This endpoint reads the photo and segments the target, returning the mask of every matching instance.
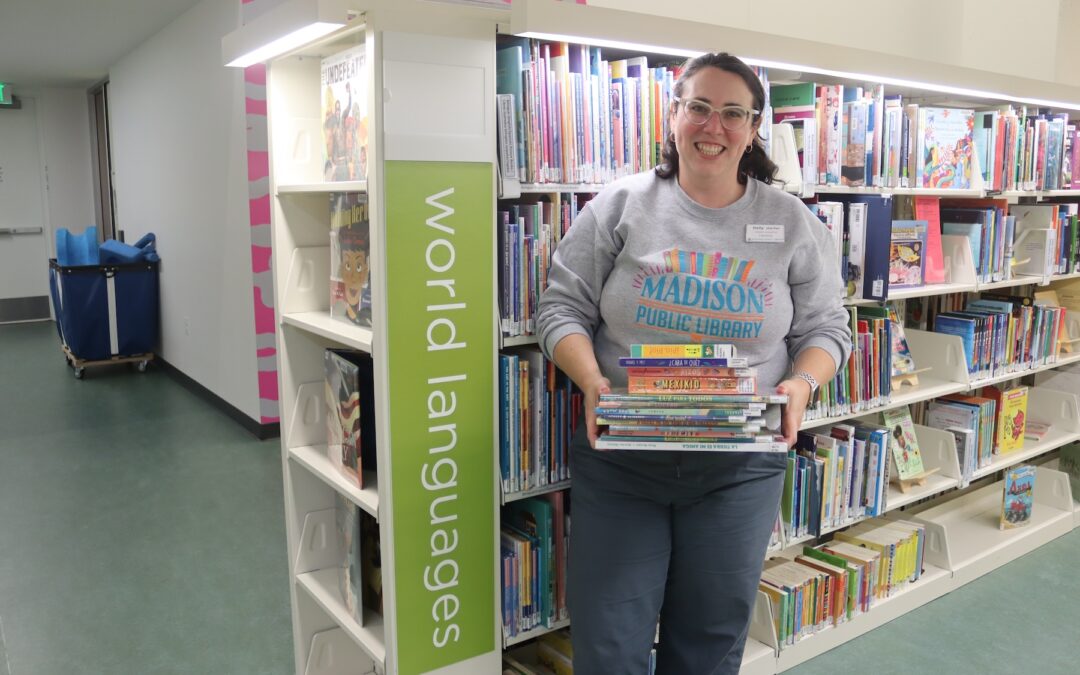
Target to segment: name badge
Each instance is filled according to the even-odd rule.
[[[748,224],[746,228],[745,241],[749,243],[759,242],[768,243],[783,243],[785,240],[785,231],[783,225],[762,224]]]

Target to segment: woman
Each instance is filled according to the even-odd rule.
[[[760,573],[781,496],[787,458],[781,453],[687,453],[593,450],[599,432],[594,411],[599,395],[627,381],[618,361],[633,343],[731,342],[758,372],[758,390],[788,394],[789,402],[783,411],[770,410],[769,419],[791,446],[816,383],[829,380],[849,355],[850,337],[835,253],[828,231],[798,199],[767,186],[776,170],[757,136],[765,95],[758,77],[739,59],[721,52],[689,60],[675,85],[663,165],[656,170],[619,180],[597,195],[583,210],[556,251],[538,314],[541,348],[586,394],[587,423],[572,444],[573,520],[568,584],[576,674],[645,673],[659,617],[658,674],[737,673]]]

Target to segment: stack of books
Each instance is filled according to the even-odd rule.
[[[749,367],[746,360],[736,356],[734,346],[727,344],[664,344],[660,345],[632,345],[630,357],[620,359],[620,365],[627,369],[627,388],[600,395],[596,411],[598,424],[608,426],[596,443],[596,449],[698,451],[787,452],[787,445],[782,438],[768,431],[763,416],[768,405],[786,403],[786,395],[757,393],[755,369]]]

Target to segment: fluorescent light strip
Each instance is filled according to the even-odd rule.
[[[796,71],[830,76],[839,78],[912,88],[950,94],[1071,110],[1080,110],[1080,104],[1044,99],[1017,96],[1001,93],[904,79],[900,78],[826,69],[810,66],[793,64],[748,57],[739,57],[745,62],[750,65]],[[561,34],[534,32],[526,32],[519,34],[524,37],[550,41],[563,41],[604,47],[670,55],[691,58],[701,55],[703,51],[604,39],[597,39]]]
[[[226,65],[230,67],[245,67],[265,61],[324,36],[344,26],[344,23],[322,22],[314,22],[253,50],[233,60]]]

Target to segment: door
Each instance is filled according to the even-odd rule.
[[[46,239],[44,193],[42,178],[43,171],[34,100],[23,98],[19,109],[0,109],[0,323],[49,319],[48,250]]]

